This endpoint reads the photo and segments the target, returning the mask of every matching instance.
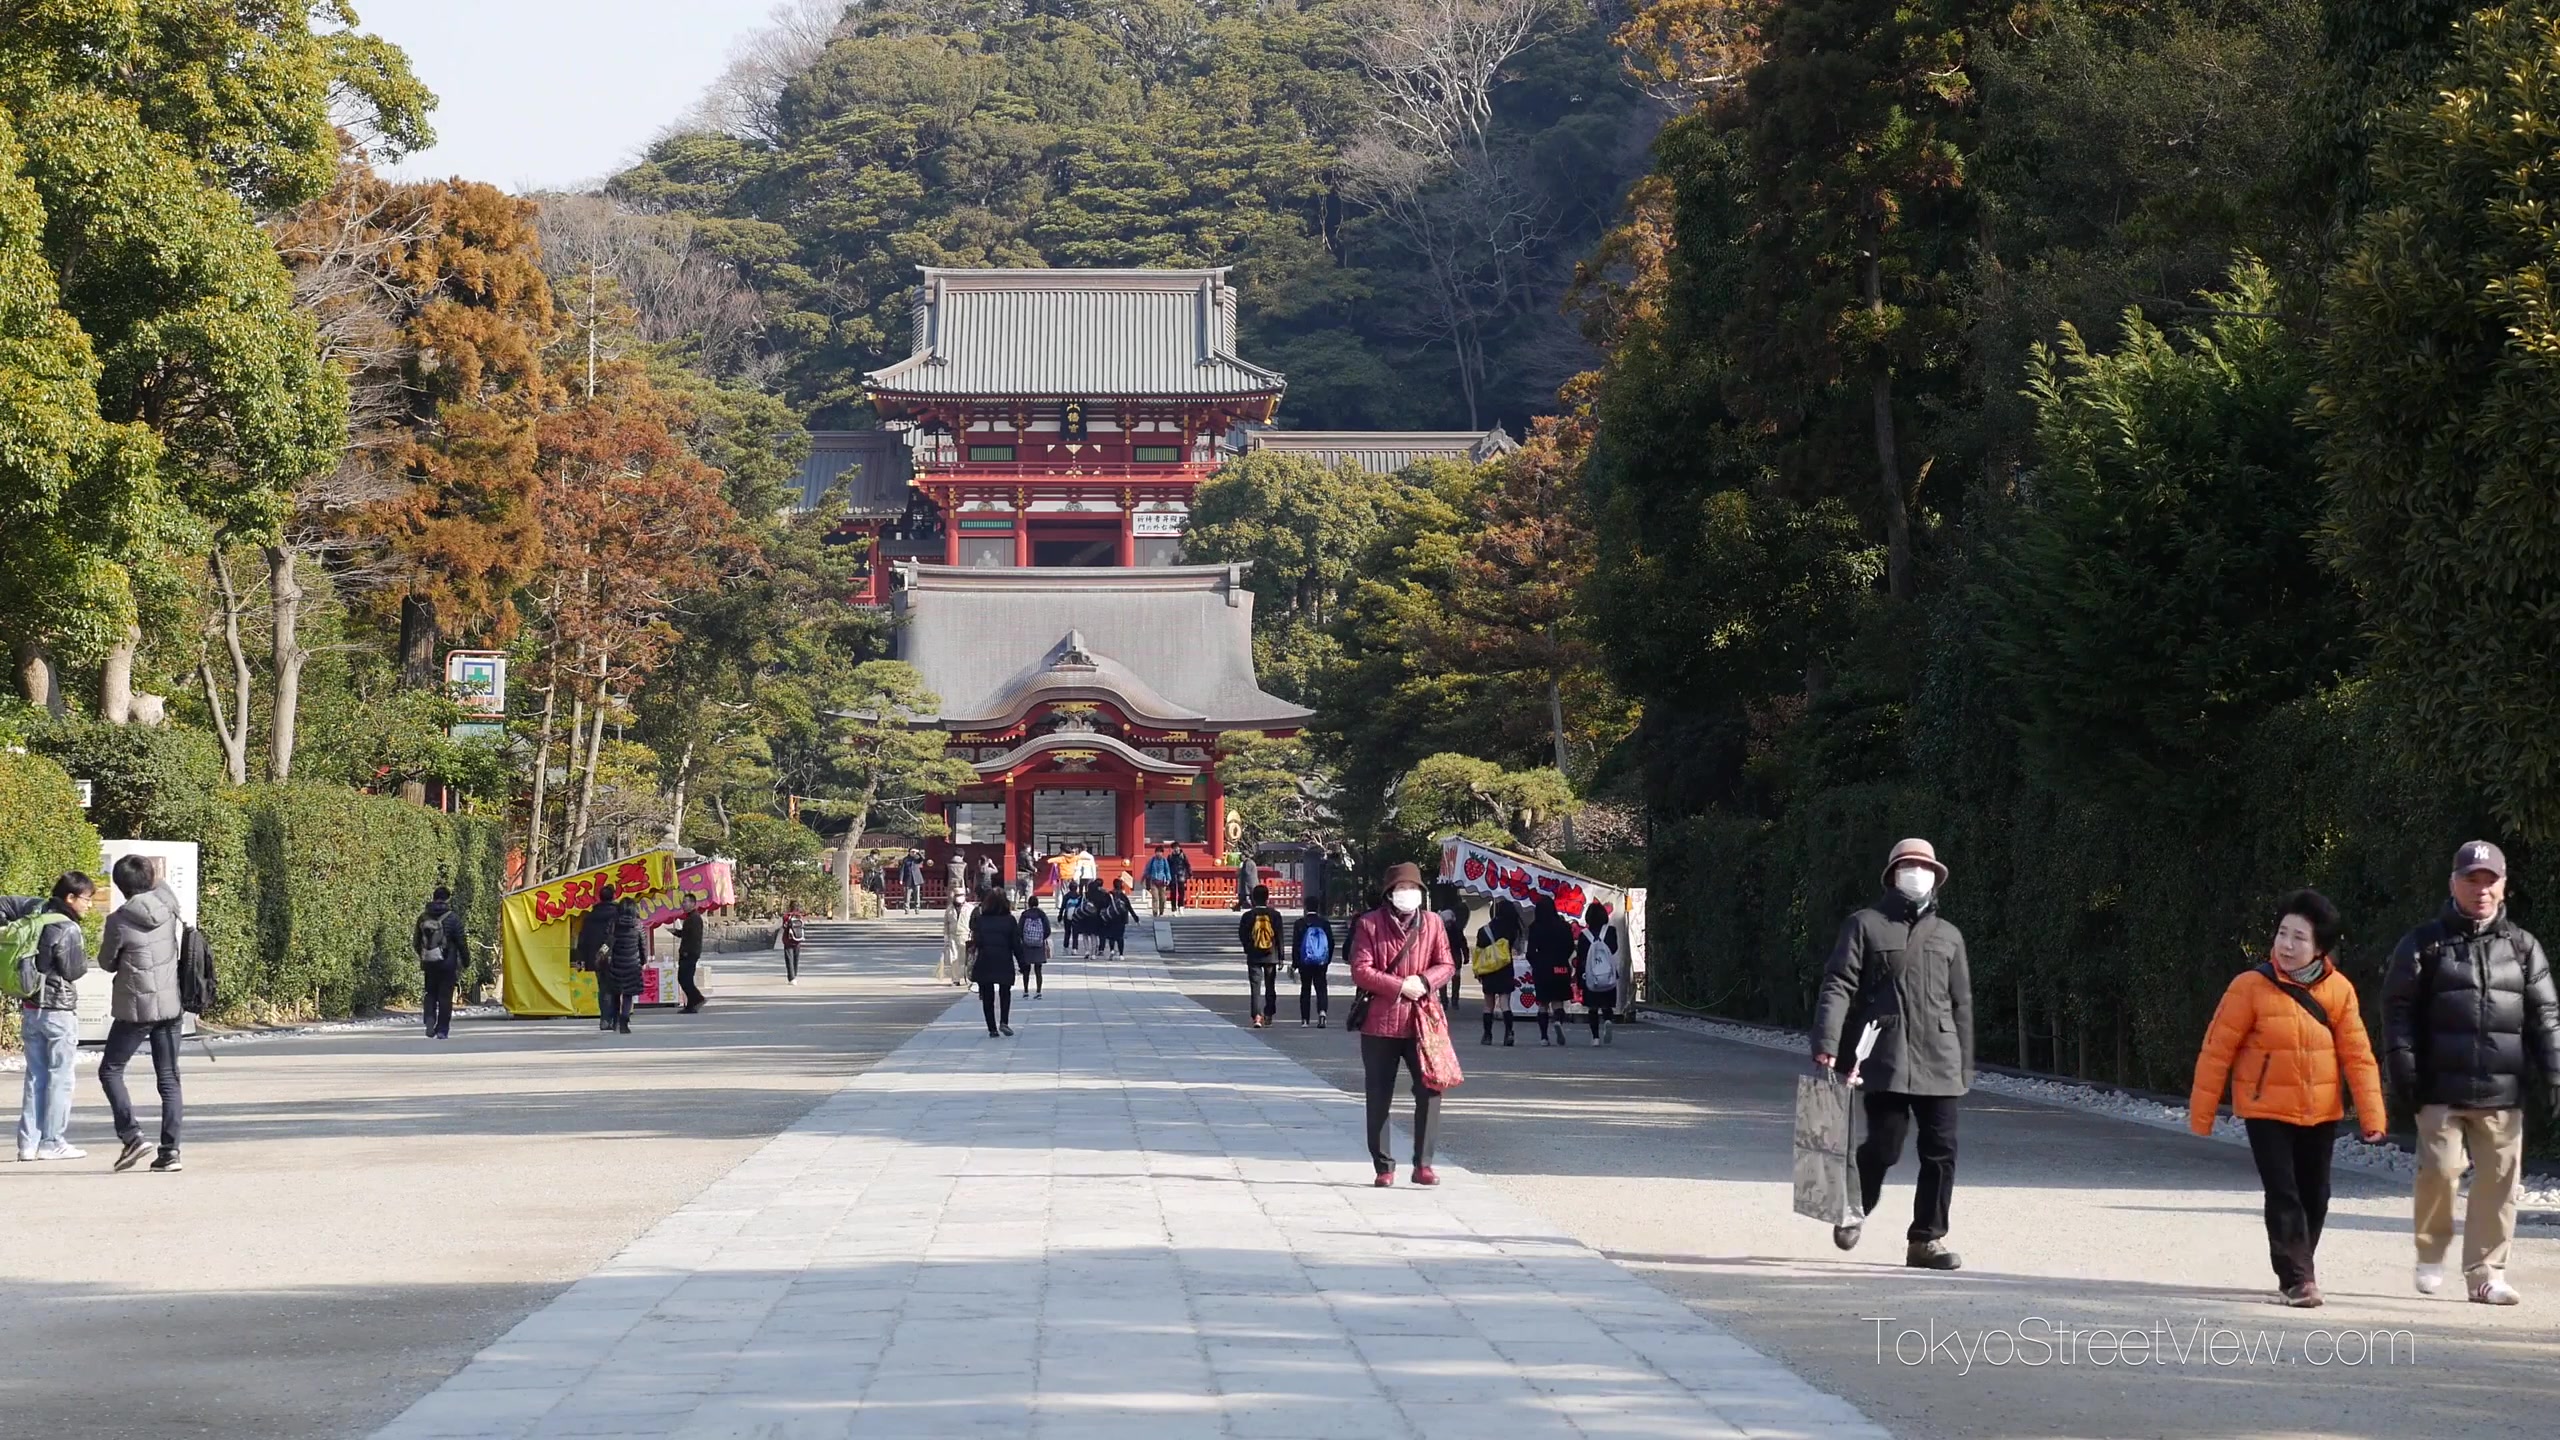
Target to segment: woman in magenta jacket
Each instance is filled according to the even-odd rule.
[[[1392,1186],[1395,1172],[1386,1139],[1398,1065],[1410,1072],[1415,1103],[1413,1181],[1421,1186],[1438,1183],[1431,1166],[1441,1093],[1426,1087],[1421,1074],[1418,1040],[1418,1008],[1449,984],[1456,969],[1442,923],[1424,909],[1425,890],[1419,867],[1408,862],[1389,868],[1385,885],[1388,903],[1356,921],[1351,949],[1352,979],[1370,1004],[1360,1027],[1367,1111],[1367,1135],[1378,1187]]]

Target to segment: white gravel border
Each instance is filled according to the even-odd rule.
[[[1973,1086],[1978,1090],[2096,1114],[2183,1134],[2191,1133],[2185,1108],[2082,1082],[2048,1078],[2030,1078],[1979,1069]],[[1644,1021],[1766,1049],[1804,1053],[1807,1043],[1804,1031],[1699,1017],[1647,1005],[1639,1008]],[[2337,1141],[2336,1165],[2405,1181],[2413,1179],[2416,1167],[2414,1154],[2393,1144],[2370,1145],[2350,1135]],[[2560,1181],[2526,1176],[2519,1199],[2520,1210],[2560,1211]],[[2246,1147],[2245,1127],[2236,1117],[2218,1115],[2213,1140]]]

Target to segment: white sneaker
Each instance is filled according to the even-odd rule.
[[[2445,1278],[2445,1266],[2440,1263],[2434,1264],[2420,1263],[2415,1266],[2414,1281],[2416,1290],[2423,1295],[2434,1295],[2441,1292]]]
[[[21,1162],[34,1162],[38,1157],[38,1152],[30,1149],[19,1149],[17,1153],[17,1160]]]
[[[41,1148],[36,1152],[34,1158],[41,1161],[60,1160],[73,1160],[86,1158],[88,1152],[78,1147],[66,1144],[57,1147]]]
[[[2473,1283],[2469,1289],[2469,1298],[2474,1303],[2501,1306],[2520,1305],[2521,1295],[2498,1273],[2493,1273],[2486,1278]]]

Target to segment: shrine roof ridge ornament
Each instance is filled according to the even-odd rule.
[[[921,282],[913,297],[913,355],[865,376],[866,387],[880,397],[1113,399],[1142,398],[1275,400],[1285,386],[1284,376],[1237,356],[1237,298],[1225,269],[971,269],[920,267]]]

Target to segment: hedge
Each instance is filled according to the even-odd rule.
[[[59,764],[40,756],[0,750],[0,894],[47,896],[55,880],[65,871],[97,872],[100,853],[98,834],[81,811],[71,777]],[[0,1006],[0,1048],[17,1048],[20,1039],[15,1005]]]
[[[199,920],[222,969],[225,1019],[271,1021],[346,1016],[417,996],[420,981],[408,939],[415,919],[434,885],[449,885],[476,946],[466,985],[492,972],[497,919],[504,883],[504,836],[498,824],[323,783],[227,787],[213,740],[200,732],[105,724],[75,718],[30,726],[27,756],[0,757],[18,768],[0,770],[0,878],[17,885],[19,869],[32,866],[45,885],[63,868],[99,870],[99,832],[120,838],[192,841],[200,847]],[[87,820],[80,816],[68,781],[71,774],[92,781],[94,795]],[[40,777],[34,786],[12,781],[20,772]]]
[[[238,794],[246,818],[249,870],[254,882],[256,946],[252,964],[232,966],[235,989],[267,1018],[334,1016],[378,1010],[391,1000],[416,997],[420,980],[411,945],[412,927],[433,887],[447,885],[475,943],[473,975],[486,974],[488,962],[481,945],[494,943],[504,883],[504,840],[495,822],[444,814],[402,801],[318,783],[252,786]]]

